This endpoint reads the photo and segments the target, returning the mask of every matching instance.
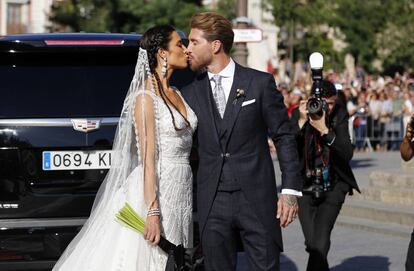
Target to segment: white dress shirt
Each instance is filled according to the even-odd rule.
[[[227,104],[230,93],[234,78],[235,68],[235,62],[230,57],[230,61],[228,65],[221,71],[217,74],[222,77],[221,82],[225,95],[226,101]],[[291,189],[282,189],[281,194],[286,194],[298,196],[302,196],[302,192]],[[211,89],[212,91],[215,87],[215,83],[212,79],[215,74],[212,73],[208,71],[208,76],[210,81]]]
[[[222,78],[221,80],[221,84],[224,90],[226,101],[227,104],[233,82],[235,70],[235,62],[230,57],[230,61],[229,63],[223,70],[218,73]],[[211,88],[213,91],[215,87],[215,83],[212,79],[215,74],[208,72],[208,76],[210,81]]]

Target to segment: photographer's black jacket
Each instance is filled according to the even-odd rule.
[[[354,189],[360,192],[359,188],[349,163],[353,155],[353,149],[350,138],[348,127],[348,114],[344,107],[337,103],[329,116],[329,124],[328,122],[329,133],[322,137],[321,143],[324,147],[328,147],[330,151],[329,160],[330,168],[330,174],[334,174],[336,180],[346,182]],[[305,138],[309,137],[310,133],[313,128],[307,121],[300,130],[298,123],[299,117],[299,109],[297,108],[293,111],[291,121],[296,129],[297,141],[300,162],[302,166],[301,172],[303,177],[305,176]],[[333,140],[333,144],[329,145]]]

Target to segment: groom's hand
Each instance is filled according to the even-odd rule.
[[[160,239],[160,217],[158,216],[147,216],[147,218],[145,224],[144,235],[145,239],[152,243],[153,245],[157,245],[159,243]]]
[[[285,194],[281,194],[278,201],[277,205],[277,218],[280,219],[280,226],[284,228],[288,226],[297,216],[298,212],[298,208],[297,197],[293,195]]]

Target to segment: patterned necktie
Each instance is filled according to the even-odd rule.
[[[223,117],[226,105],[226,102],[224,90],[221,83],[222,76],[221,76],[217,74],[213,76],[211,80],[215,82],[215,86],[213,90],[213,96],[218,110],[221,117],[222,119]]]

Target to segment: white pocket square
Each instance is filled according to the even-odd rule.
[[[250,104],[255,103],[255,99],[251,99],[253,100],[244,101],[241,106],[242,106],[242,107]]]

